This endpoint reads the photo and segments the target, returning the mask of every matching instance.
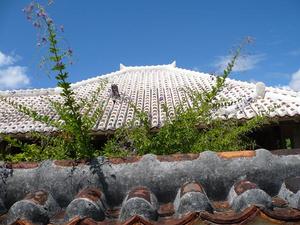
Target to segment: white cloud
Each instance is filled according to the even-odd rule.
[[[289,84],[290,88],[296,91],[300,91],[300,68],[299,70],[292,74],[291,80]]]
[[[237,60],[233,68],[233,72],[241,72],[253,69],[254,68],[255,68],[258,63],[265,59],[265,55],[263,54],[255,54],[257,55],[252,55],[240,56]],[[216,63],[213,65],[217,68],[217,72],[223,72],[224,68],[225,69],[232,58],[232,55],[228,55],[226,56],[220,56]]]
[[[0,90],[11,89],[15,89],[27,86],[30,82],[30,80],[26,73],[27,68],[22,66],[14,65],[18,58],[16,55],[15,57],[2,53],[0,50]]]
[[[6,55],[0,51],[0,67],[3,66],[10,65],[14,63],[15,61],[15,60],[12,56]]]
[[[14,89],[26,86],[27,85],[31,82],[26,74],[26,67],[16,66],[11,66],[5,69],[0,69],[0,89]]]

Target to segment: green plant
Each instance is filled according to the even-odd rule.
[[[61,89],[60,95],[63,101],[54,101],[49,98],[49,104],[55,111],[59,118],[58,120],[52,120],[49,116],[40,114],[36,111],[24,105],[18,103],[6,97],[0,96],[1,100],[16,108],[18,111],[30,116],[33,120],[43,122],[58,129],[58,135],[51,137],[47,137],[46,135],[34,133],[32,136],[38,144],[29,144],[23,143],[10,137],[5,136],[2,138],[11,145],[22,149],[22,153],[8,156],[7,154],[1,155],[7,160],[39,160],[49,158],[70,158],[74,159],[83,158],[90,158],[100,153],[93,148],[91,132],[98,118],[102,115],[103,103],[98,98],[99,94],[105,88],[106,80],[103,79],[96,91],[92,94],[90,98],[78,99],[68,80],[69,76],[67,69],[67,59],[73,54],[71,49],[64,50],[59,47],[59,39],[57,36],[58,29],[51,18],[46,12],[44,7],[38,3],[33,2],[24,9],[28,19],[45,35],[40,38],[38,45],[44,44],[48,46],[49,56],[43,60],[48,61],[51,65],[51,71],[56,73],[55,78],[57,82],[57,86]]]
[[[285,141],[285,148],[288,149],[292,149],[292,142],[290,138],[286,138]]]
[[[22,150],[22,153],[12,154],[11,152],[11,148],[9,148],[5,151],[1,153],[1,158],[7,161],[15,162],[24,161],[40,161],[48,159],[62,159],[66,158],[66,148],[63,147],[65,143],[62,138],[54,138],[50,136],[42,135],[38,133],[32,132],[31,137],[33,138],[34,144],[23,142],[19,140],[8,135],[3,136],[3,140],[9,143],[10,147],[14,147]]]
[[[163,126],[156,132],[152,132],[150,128],[148,115],[135,108],[136,118],[131,122],[116,132],[114,137],[105,145],[104,149],[105,155],[111,155],[138,154],[142,155],[147,153],[164,154],[195,152],[200,152],[206,150],[220,151],[229,150],[239,150],[253,147],[254,143],[247,135],[267,121],[266,112],[242,123],[236,119],[220,118],[220,110],[229,105],[236,104],[238,101],[231,101],[227,99],[223,99],[218,95],[226,86],[226,80],[231,72],[242,49],[249,40],[247,40],[238,47],[229,63],[221,76],[215,77],[215,83],[210,90],[201,91],[197,91],[186,88],[184,89],[193,104],[189,107],[185,107],[186,100],[176,108],[174,116],[169,111],[165,103],[162,107],[166,116]],[[140,126],[135,126],[135,121],[139,121]],[[249,99],[250,103],[254,99]]]

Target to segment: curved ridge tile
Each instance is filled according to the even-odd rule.
[[[34,224],[42,224],[40,225],[48,224],[50,217],[57,213],[60,209],[58,205],[51,195],[51,194],[41,190],[34,192],[30,193],[22,200],[17,202],[12,206],[11,206],[5,219],[3,224],[12,224],[20,220],[28,221]]]
[[[196,182],[189,182],[185,184],[178,190],[174,203],[175,213],[180,217],[188,213],[193,212],[199,212],[203,211],[212,212],[213,208],[203,188],[200,183]]]
[[[92,187],[88,187],[80,191],[73,201],[67,206],[66,211],[66,220],[69,221],[79,216],[81,218],[90,218],[96,221],[101,221],[105,219],[105,212],[107,208],[107,205],[105,197],[103,193],[100,189]]]
[[[292,177],[285,179],[278,194],[278,196],[284,199],[288,202],[290,207],[298,209],[300,209],[300,176],[295,176],[297,177]]]
[[[229,203],[233,209],[237,212],[240,212],[252,205],[258,206],[263,208],[267,208],[269,209],[273,207],[272,203],[272,199],[267,193],[260,189],[258,187],[256,184],[251,182],[247,180],[241,180],[233,185],[229,193],[228,199]]]
[[[157,220],[158,216],[158,206],[159,208],[158,202],[156,197],[148,188],[144,187],[136,187],[130,191],[124,200],[123,204],[122,205],[120,214],[119,218],[121,221],[125,221],[131,217],[137,215],[149,220],[153,220],[153,221]]]

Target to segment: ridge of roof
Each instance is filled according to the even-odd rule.
[[[100,80],[107,78],[108,82],[106,85],[105,90],[100,97],[105,103],[104,110],[104,114],[97,122],[95,129],[96,132],[113,131],[121,126],[132,117],[134,113],[125,101],[121,100],[114,104],[111,98],[110,91],[110,84],[114,84],[119,85],[119,90],[122,95],[132,97],[138,106],[152,115],[151,128],[159,128],[163,123],[164,117],[162,113],[162,101],[168,102],[168,106],[170,110],[174,110],[183,100],[186,96],[181,87],[187,87],[199,90],[209,90],[215,81],[216,77],[211,74],[175,67],[175,61],[173,64],[152,66],[127,67],[114,72],[80,81],[72,84],[71,85],[78,98],[85,98],[90,96],[99,84]],[[282,119],[289,119],[293,117],[300,117],[300,93],[271,87],[264,87],[265,91],[264,98],[257,95],[257,84],[231,79],[226,80],[228,85],[220,94],[220,96],[238,102],[236,105],[224,109],[221,113],[240,119],[250,119],[262,110],[269,111],[271,107],[277,107],[270,113],[270,117]],[[10,97],[16,102],[35,109],[42,114],[53,116],[53,111],[46,100],[47,96],[55,100],[62,98],[59,95],[61,88],[50,88],[48,89],[33,89],[13,91],[0,91],[0,95]],[[44,124],[38,123],[25,116],[20,116],[16,109],[6,104],[0,107],[0,133],[23,134],[33,130],[39,132],[52,132],[53,129]],[[258,100],[256,102],[248,103],[252,99]]]
[[[44,95],[59,94],[61,89],[62,88],[57,87],[51,88],[42,88],[26,89],[22,89],[4,90],[0,90],[0,95],[3,96],[8,96],[6,97],[13,96],[36,96],[37,94],[40,95]]]
[[[131,70],[152,69],[160,69],[175,68],[176,66],[176,61],[174,61],[170,64],[153,65],[133,66],[125,66],[122,64],[120,64],[120,70],[114,71],[110,73],[99,75],[94,76],[83,80],[72,83],[71,84],[71,88],[76,88],[82,85],[99,80],[100,79],[107,78],[111,77],[115,75],[119,75],[123,73],[127,70]],[[50,88],[52,87],[48,88],[36,88],[30,89],[32,88],[24,89],[0,90],[0,94],[4,96],[14,95],[15,96],[19,94],[28,96],[38,94],[43,95],[52,94],[56,94],[60,93],[61,89],[62,88],[55,87]]]
[[[120,63],[120,71],[124,70],[133,69],[144,69],[161,68],[176,68],[176,61],[171,62],[173,63],[167,64],[155,65],[151,65],[135,66],[125,66],[124,64]]]
[[[0,224],[49,224],[49,219],[52,224],[76,225],[83,224],[135,224],[139,222],[143,224],[188,224],[185,217],[193,213],[194,217],[187,220],[191,222],[195,219],[215,224],[243,224],[252,222],[257,212],[280,222],[300,222],[300,195],[299,176],[300,155],[276,155],[264,149],[254,151],[226,152],[217,153],[208,151],[200,153],[197,157],[187,154],[180,160],[174,155],[168,156],[169,160],[161,159],[154,155],[145,155],[135,162],[114,163],[103,157],[99,157],[87,162],[76,164],[65,165],[50,160],[17,168],[8,164],[1,165],[0,171],[4,176],[0,181],[0,194]],[[87,219],[86,223],[82,223],[76,218]],[[29,223],[18,223],[17,220],[27,220]]]
[[[71,83],[71,87],[75,89],[83,85],[98,81],[105,78],[111,78],[125,73],[126,72],[141,70],[162,69],[170,70],[174,70],[180,72],[184,72],[195,75],[200,75],[210,79],[215,76],[208,73],[182,68],[176,66],[176,61],[174,61],[170,64],[153,65],[133,66],[126,66],[120,63],[120,70],[114,71],[110,73],[99,75],[79,81]],[[23,89],[6,90],[2,91],[0,89],[0,95],[5,96],[24,96],[49,95],[58,94],[61,92],[61,88],[57,87],[52,88],[45,88]],[[272,92],[276,95],[280,95],[292,97],[300,97],[300,92],[295,91],[291,90],[287,90],[279,87],[266,86],[267,91]],[[227,79],[228,83],[232,82],[239,85],[246,86],[244,85],[254,88],[255,84],[250,82],[229,78]]]

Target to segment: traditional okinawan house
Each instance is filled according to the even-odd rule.
[[[209,90],[217,78],[212,75],[180,68],[174,63],[166,65],[144,66],[137,66],[131,67],[120,64],[120,70],[109,74],[99,76],[72,84],[72,87],[78,98],[89,98],[103,80],[107,80],[104,90],[98,97],[104,104],[104,114],[97,122],[94,129],[96,140],[101,140],[128,121],[132,120],[134,116],[134,108],[127,103],[129,98],[138,109],[142,110],[150,115],[152,129],[159,128],[163,123],[166,116],[161,105],[166,104],[171,115],[175,113],[175,107],[184,102],[188,105],[190,101],[183,88],[188,88],[192,90]],[[269,111],[269,117],[273,118],[275,122],[267,125],[253,134],[258,145],[267,149],[300,148],[300,93],[273,87],[265,87],[262,83],[256,84],[228,79],[225,87],[220,94],[221,97],[237,102],[235,104],[223,109],[223,113],[226,118],[234,117],[242,121],[252,118],[263,111]],[[11,134],[23,138],[32,131],[54,133],[56,129],[40,122],[34,121],[2,100],[0,107],[0,134]],[[47,89],[35,89],[8,91],[1,91],[0,95],[7,99],[29,107],[40,113],[57,119],[55,112],[49,105],[49,100],[60,100],[60,88],[49,88]]]

